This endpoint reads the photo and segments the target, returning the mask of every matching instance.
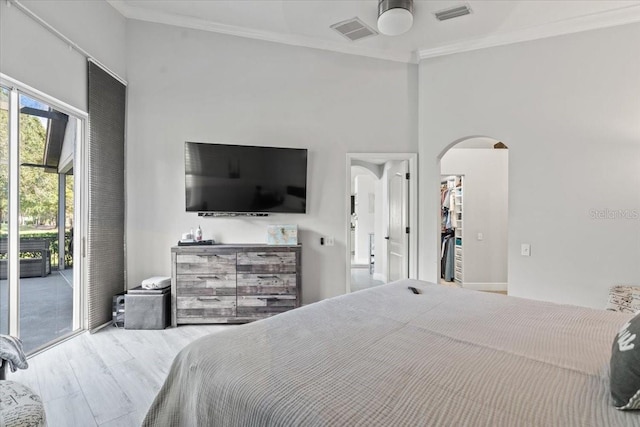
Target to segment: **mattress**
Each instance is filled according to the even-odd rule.
[[[446,287],[413,280],[405,280],[315,303],[269,318],[216,333],[193,342],[178,354],[163,385],[144,420],[144,426],[556,426],[640,426],[640,413],[619,411],[611,405],[608,383],[608,365],[614,336],[631,315]],[[417,296],[407,289],[411,285],[423,291]]]

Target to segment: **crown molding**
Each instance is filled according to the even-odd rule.
[[[458,53],[505,45],[563,35],[640,22],[640,5],[633,5],[617,9],[554,22],[513,32],[489,35],[480,39],[474,39],[430,49],[426,49],[418,51],[418,60]]]
[[[409,51],[391,51],[367,48],[359,45],[351,45],[299,35],[290,35],[210,22],[202,19],[168,13],[132,6],[121,0],[107,0],[108,3],[124,16],[129,19],[181,27],[277,43],[301,47],[305,47],[404,63],[418,64],[423,59],[541,39],[557,36],[640,22],[640,5],[633,5],[611,10],[558,21],[510,32],[494,34],[415,52]]]
[[[300,35],[292,36],[274,32],[264,31],[206,21],[201,19],[157,11],[131,6],[120,0],[107,0],[107,2],[126,18],[136,20],[224,34],[295,46],[313,48],[347,54],[356,55],[397,62],[418,64],[417,53],[408,51],[385,51],[377,49],[371,49],[356,45],[352,46],[337,42],[328,41]]]

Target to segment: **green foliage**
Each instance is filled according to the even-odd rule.
[[[47,172],[42,168],[29,167],[23,164],[43,164],[46,139],[46,129],[38,117],[20,114],[20,205],[21,225],[37,225],[66,226],[58,223],[58,174]],[[0,98],[0,223],[6,223],[8,212],[8,188],[9,184],[8,167],[8,124],[9,118],[5,103]],[[73,219],[73,180],[71,176],[66,183],[66,206],[67,218]]]
[[[66,218],[70,219],[70,224],[58,224],[58,173],[45,172],[44,168],[26,166],[25,164],[43,165],[47,130],[40,118],[25,114],[20,114],[19,121],[19,143],[20,185],[19,192],[20,214],[20,235],[21,239],[33,237],[49,239],[52,258],[52,265],[58,265],[58,236],[55,228],[73,226],[73,180],[71,175],[66,181],[65,195],[66,203]],[[8,166],[9,160],[9,135],[8,92],[2,87],[0,93],[0,236],[6,237],[7,231],[9,174]],[[73,263],[68,253],[65,258],[65,264],[69,266]],[[39,256],[38,254],[21,253],[20,257],[28,257]],[[68,248],[69,240],[68,231],[65,243]],[[45,228],[48,230],[40,230],[36,228]]]
[[[59,266],[59,254],[58,233],[56,229],[55,231],[41,232],[38,231],[34,232],[26,232],[20,233],[20,240],[24,240],[30,238],[47,239],[49,240],[49,247],[51,255],[51,266]],[[71,236],[69,232],[65,232],[65,266],[69,267],[73,266],[73,257],[68,252]],[[40,257],[40,253],[34,252],[20,252],[20,258],[35,258]],[[0,254],[0,259],[7,259],[7,254],[5,253]]]
[[[21,239],[32,238],[41,238],[48,239],[50,243],[51,261],[52,266],[57,266],[59,262],[59,253],[58,234],[57,230],[48,232],[21,233],[20,236]],[[65,232],[65,266],[70,267],[73,265],[73,260],[69,253],[67,253],[69,246],[71,237],[69,232]]]
[[[8,119],[9,121],[8,111],[4,107],[0,99],[0,222],[6,222],[8,210],[8,148],[9,144],[8,135]]]
[[[48,224],[56,225],[58,201],[58,175],[53,173],[46,173],[44,169],[25,166],[24,163],[37,164],[43,164],[43,160],[46,137],[46,130],[38,118],[30,115],[20,114],[20,208],[23,220],[35,225]]]

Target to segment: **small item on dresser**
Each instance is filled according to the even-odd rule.
[[[267,225],[267,243],[271,245],[297,245],[298,243],[297,233],[298,231],[297,225]]]
[[[200,241],[202,241],[202,237],[203,237],[202,233],[202,229],[201,229],[200,225],[199,225],[196,231],[195,240],[199,242]]]
[[[141,283],[142,288],[147,289],[161,289],[166,288],[171,285],[171,278],[162,276],[156,276],[146,279],[144,279]]]
[[[194,239],[193,231],[190,232],[186,233],[182,233],[179,243],[188,243],[196,241]]]

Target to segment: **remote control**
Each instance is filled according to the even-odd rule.
[[[412,286],[409,286],[408,289],[412,291],[415,294],[419,294],[422,292],[416,288]]]

